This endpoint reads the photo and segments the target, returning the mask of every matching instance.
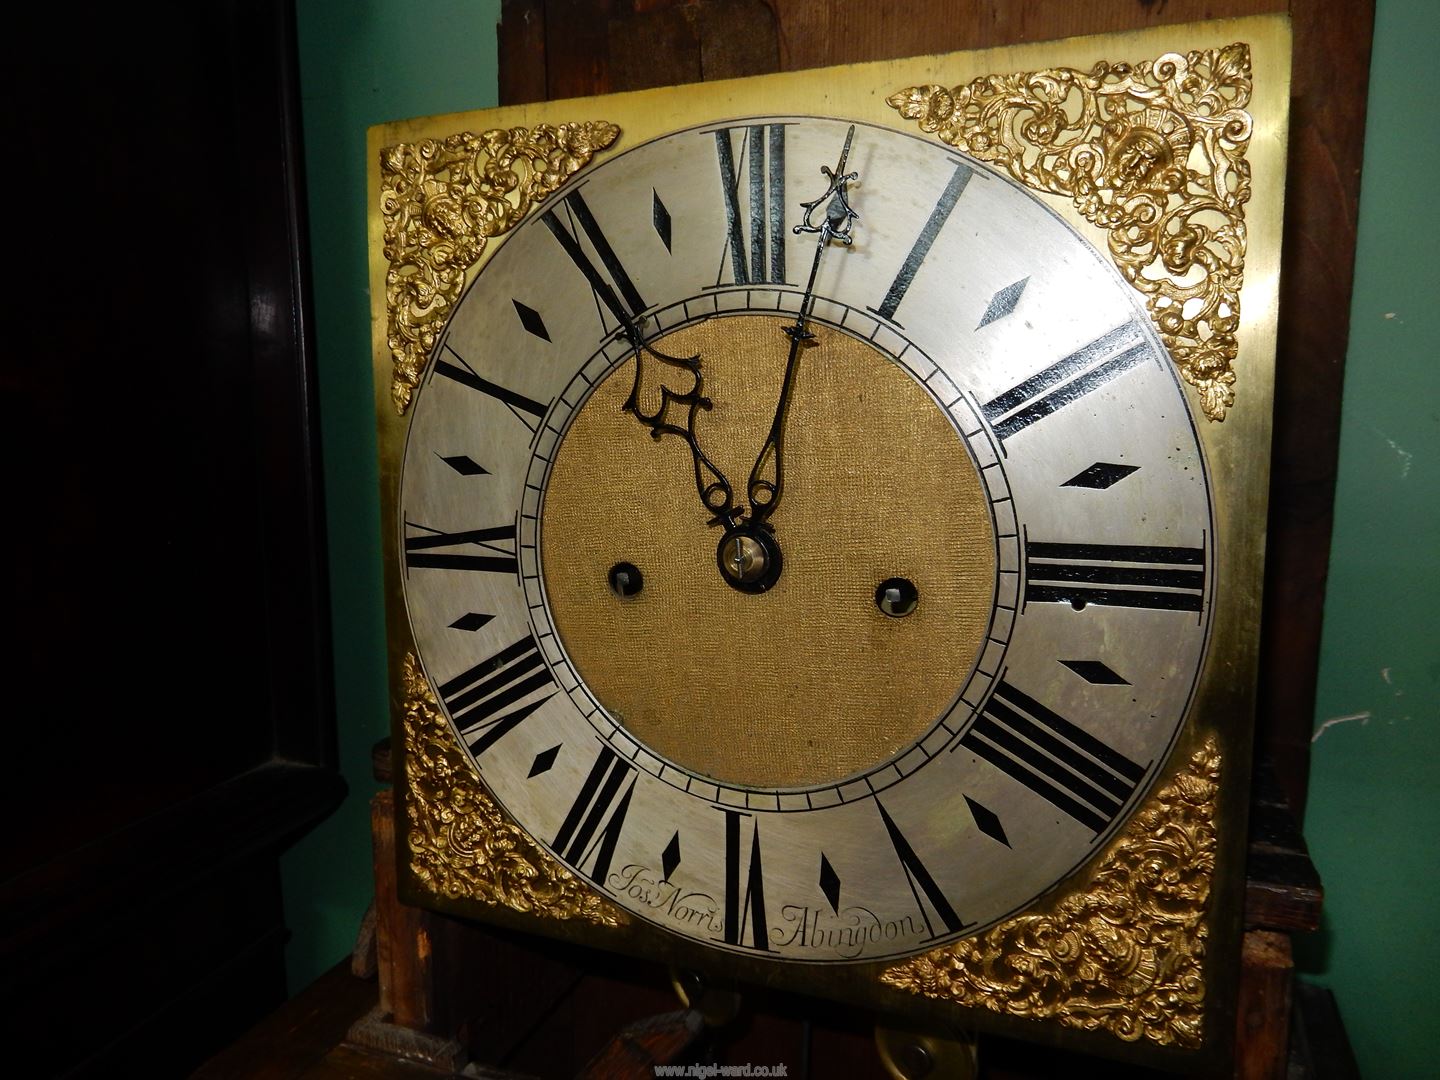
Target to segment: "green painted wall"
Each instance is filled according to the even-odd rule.
[[[1433,193],[1440,170],[1440,123],[1416,73],[1430,71],[1440,40],[1440,7],[1431,0],[1378,0],[1350,340],[1346,372],[1340,466],[1321,662],[1306,835],[1326,887],[1324,927],[1300,948],[1300,969],[1335,991],[1363,1072],[1374,1078],[1435,1076],[1435,978],[1440,965],[1435,910],[1440,888],[1440,474],[1440,219]]]
[[[298,990],[350,952],[372,891],[368,801],[374,790],[369,749],[388,732],[374,407],[371,373],[370,309],[367,264],[365,142],[367,127],[383,121],[490,106],[497,103],[496,32],[500,0],[427,0],[422,4],[385,0],[298,0],[298,28],[326,492],[341,763],[351,793],[338,812],[287,854],[282,865],[287,921],[294,933],[286,954],[290,986]]]
[[[1375,47],[1331,577],[1327,605],[1307,835],[1327,885],[1326,928],[1300,947],[1301,970],[1336,990],[1365,1075],[1386,1078],[1428,1075],[1432,975],[1440,966],[1434,919],[1427,916],[1440,886],[1440,615],[1440,279],[1435,268],[1440,236],[1431,190],[1440,171],[1440,124],[1414,84],[1440,40],[1440,6],[1429,0],[1378,0]],[[291,986],[300,988],[348,952],[370,893],[368,819],[369,747],[387,731],[365,234],[364,132],[373,122],[491,105],[496,98],[495,34],[499,1],[299,0],[299,28],[331,555],[337,686],[343,765],[352,793],[339,813],[292,851],[284,863]]]

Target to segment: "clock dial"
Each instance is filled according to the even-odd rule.
[[[1023,189],[943,147],[887,129],[813,117],[761,117],[673,133],[593,167],[511,235],[466,293],[438,346],[412,409],[400,490],[405,602],[421,662],[487,788],[549,851],[637,916],[714,948],[783,960],[838,963],[900,956],[982,928],[1026,906],[1096,852],[1153,782],[1183,723],[1207,643],[1215,552],[1204,463],[1183,393],[1136,297],[1091,246]],[[796,233],[811,199],[828,215],[847,169],[852,244]],[[756,497],[756,480],[778,423],[784,484]],[[770,575],[759,592],[736,585],[767,558]]]

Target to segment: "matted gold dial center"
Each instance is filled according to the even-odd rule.
[[[881,764],[922,737],[952,703],[975,663],[990,615],[996,576],[995,539],[988,502],[975,467],[952,422],[911,374],[863,340],[816,325],[817,344],[803,353],[786,424],[785,497],[769,522],[785,568],[767,591],[749,594],[726,581],[764,578],[773,554],[743,528],[721,538],[697,499],[691,454],[680,437],[655,438],[622,407],[634,382],[633,358],[599,382],[575,415],[558,448],[543,499],[540,532],[541,569],[552,622],[577,673],[613,718],[653,752],[688,770],[736,785],[783,789],[832,783]],[[669,333],[655,345],[671,356],[701,355],[705,394],[715,403],[695,425],[700,445],[733,484],[742,485],[772,420],[789,348],[782,317],[745,314],[713,318]],[[914,582],[925,599],[906,618],[887,617],[876,605],[876,587],[894,577]],[[607,582],[611,566],[631,563],[644,574],[644,592],[621,600]]]

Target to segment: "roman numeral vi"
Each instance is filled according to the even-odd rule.
[[[766,919],[758,822],[753,824],[749,848],[748,869],[742,853],[742,817],[749,817],[733,810],[725,810],[725,894],[724,941],[731,945],[747,945],[758,950],[768,951],[768,926]],[[750,940],[745,942],[747,927]]]

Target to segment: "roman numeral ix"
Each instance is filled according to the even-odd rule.
[[[498,573],[517,573],[518,565],[515,549],[516,529],[515,524],[450,533],[428,530],[424,527],[407,521],[406,528],[424,530],[419,535],[405,536],[404,543],[406,565],[408,569],[427,568],[454,569]],[[442,548],[475,548],[479,551],[441,551]]]
[[[1147,770],[1003,680],[997,686],[976,721],[959,743],[1096,833],[1102,832],[1122,809]]]

